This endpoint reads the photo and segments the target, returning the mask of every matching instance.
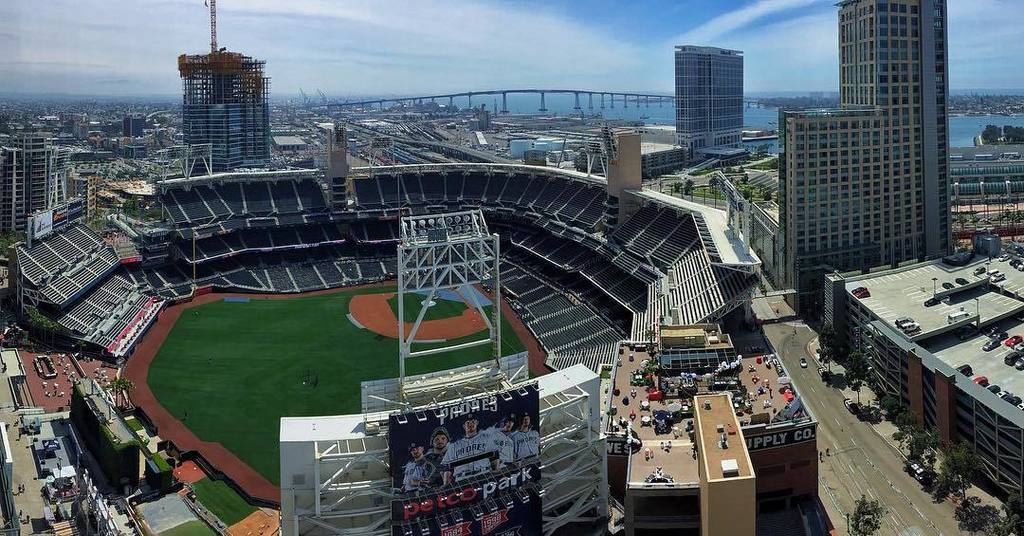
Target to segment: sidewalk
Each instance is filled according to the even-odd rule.
[[[893,436],[897,432],[897,428],[893,422],[884,418],[878,423],[869,423],[870,429],[882,439],[890,448],[894,454],[906,461],[907,456]],[[973,486],[969,491],[969,495],[978,497],[984,504],[989,504],[998,508],[1003,504],[1000,500],[977,486]],[[860,405],[865,406],[879,406],[879,400],[876,394],[865,384],[860,390]],[[855,401],[858,400],[857,393],[847,387],[837,390],[845,397]],[[845,368],[838,364],[833,362],[831,368],[833,374],[845,374]],[[816,359],[816,354],[811,351],[811,345],[816,350],[818,341],[816,337],[808,346],[809,354]],[[936,465],[936,471],[941,463],[941,453]]]

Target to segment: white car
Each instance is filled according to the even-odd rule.
[[[1000,261],[1005,261],[1009,260],[1010,256],[1007,254],[1003,254],[997,259]]]
[[[806,359],[803,357],[801,357],[799,363],[801,368],[806,368],[808,367],[808,363]]]

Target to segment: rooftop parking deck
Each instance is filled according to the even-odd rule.
[[[865,298],[853,297],[883,320],[891,324],[901,318],[909,318],[920,325],[920,332],[910,336],[911,340],[918,342],[975,322],[980,314],[982,326],[1019,313],[1024,312],[1024,273],[1010,267],[1008,261],[992,261],[980,260],[963,267],[949,266],[937,261],[903,271],[898,270],[847,280],[846,291],[851,292],[859,287],[867,288],[871,295]],[[1006,276],[1006,281],[991,283],[987,274],[988,269],[997,269]],[[941,301],[929,307],[924,303],[934,296]],[[950,317],[961,312],[967,313],[951,322]],[[1021,299],[1007,294],[1019,293]],[[982,267],[986,273],[974,273]]]

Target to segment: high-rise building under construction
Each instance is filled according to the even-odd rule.
[[[265,62],[239,53],[218,49],[208,54],[178,56],[178,67],[183,83],[183,131],[185,143],[190,145],[211,144],[212,171],[225,171],[242,167],[259,167],[268,164],[270,153],[270,133],[268,100],[270,79],[264,75]]]
[[[25,232],[28,217],[39,211],[51,208],[67,200],[68,148],[53,146],[48,133],[23,132],[15,135],[8,146],[0,146],[0,232]]]

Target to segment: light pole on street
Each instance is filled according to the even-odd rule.
[[[933,277],[932,279],[933,283],[933,298],[934,298],[937,292],[937,277]]]

